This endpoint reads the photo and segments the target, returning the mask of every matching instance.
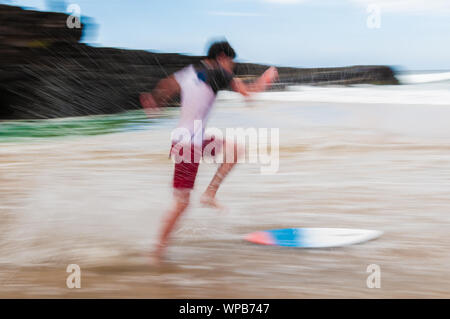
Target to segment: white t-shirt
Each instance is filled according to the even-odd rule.
[[[174,73],[174,77],[180,86],[181,90],[181,113],[179,122],[177,128],[187,129],[190,133],[192,142],[197,145],[201,145],[203,141],[203,134],[205,129],[209,114],[215,100],[216,96],[211,87],[203,81],[199,79],[193,65],[190,65]],[[179,138],[178,133],[171,137],[173,142],[178,142]]]

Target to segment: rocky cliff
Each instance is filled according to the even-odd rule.
[[[146,51],[91,47],[80,42],[83,28],[69,29],[66,24],[68,16],[61,13],[31,11],[12,6],[0,5],[0,119],[25,119],[50,118],[112,113],[139,108],[138,96],[140,92],[151,90],[161,78],[203,57],[156,53]],[[305,83],[314,84],[343,84],[364,83],[393,84],[397,83],[393,71],[387,66],[354,66],[342,68],[326,68],[308,69],[279,67],[280,81],[275,85],[275,89],[281,89],[284,85]],[[246,63],[237,64],[236,74],[246,79],[250,79],[262,73],[268,66]]]

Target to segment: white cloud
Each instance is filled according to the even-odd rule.
[[[294,4],[305,3],[326,5],[327,4],[331,4],[335,5],[341,3],[350,3],[364,8],[372,4],[379,5],[383,11],[390,12],[402,12],[409,13],[413,12],[418,13],[428,13],[432,12],[441,13],[450,13],[450,0],[258,0],[266,3],[287,4]]]
[[[450,12],[450,0],[348,0],[351,2],[361,6],[367,6],[371,4],[375,4],[380,6],[383,11],[396,12],[421,12],[425,13],[434,12]]]
[[[262,1],[273,3],[288,4],[297,3],[306,2],[309,0],[264,0]]]
[[[222,16],[226,16],[245,17],[251,17],[264,16],[264,14],[247,12],[238,12],[220,11],[209,11],[208,13],[209,15]]]

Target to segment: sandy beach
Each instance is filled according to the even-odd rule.
[[[38,138],[11,138],[1,140],[0,153],[0,298],[47,298],[308,298],[448,298],[450,294],[450,232],[450,157],[449,130],[444,121],[450,114],[448,106],[442,105],[265,101],[256,99],[249,105],[233,98],[219,98],[209,126],[222,127],[280,127],[280,148],[279,171],[272,175],[261,175],[259,164],[242,163],[228,178],[217,196],[229,208],[226,213],[199,206],[198,199],[214,172],[216,165],[201,165],[191,207],[182,220],[175,234],[165,263],[157,269],[149,264],[149,253],[156,240],[163,214],[170,206],[173,163],[167,158],[170,133],[176,121],[176,110],[171,110],[166,118],[138,130],[129,129],[111,134]],[[358,245],[328,249],[300,249],[259,246],[243,241],[245,234],[259,230],[287,227],[332,227],[376,229],[384,232],[382,238]],[[81,269],[81,289],[69,289],[66,285],[68,264],[78,264]],[[381,289],[369,289],[366,284],[367,266],[378,264],[381,270]]]

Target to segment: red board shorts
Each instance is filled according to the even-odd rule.
[[[199,163],[194,161],[194,153],[196,150],[199,151],[199,146],[196,148],[193,143],[191,146],[191,161],[189,162],[182,161],[178,163],[175,163],[173,183],[173,187],[177,189],[193,189],[196,176],[198,171]],[[207,145],[216,139],[212,138],[210,139],[204,139],[202,144],[201,151],[201,156],[198,156],[198,158],[202,157],[204,150]],[[210,155],[215,156],[216,152],[216,148],[213,148]],[[175,145],[173,142],[170,153],[172,156],[172,150]],[[179,152],[179,155],[182,156],[183,154],[182,148]]]

